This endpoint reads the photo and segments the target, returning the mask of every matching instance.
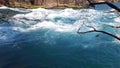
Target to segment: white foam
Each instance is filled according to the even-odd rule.
[[[30,10],[22,8],[10,8],[5,6],[1,6],[3,7],[0,7],[1,11],[3,9],[8,9],[13,11],[22,12],[20,13],[25,13],[32,12]]]
[[[26,29],[22,28],[19,27],[18,30],[25,31],[35,30],[38,29],[43,28],[41,29],[45,28],[50,29],[57,31],[64,32],[68,32],[77,31],[77,30],[81,25],[79,24],[83,23],[83,21],[87,23],[92,25],[94,24],[94,26],[99,25],[95,23],[91,23],[93,24],[90,23],[88,23],[94,20],[96,18],[101,15],[101,13],[95,10],[91,9],[87,10],[89,9],[78,10],[68,9],[58,11],[43,9],[44,8],[40,8],[36,9],[29,9],[33,12],[26,14],[18,14],[13,17],[16,18],[21,19],[21,20],[25,18],[31,20],[31,19],[34,20],[36,19],[41,20],[43,21],[40,21],[35,24],[35,23],[35,21],[31,21],[33,24],[34,22],[34,25],[30,25],[32,26]],[[55,22],[50,20],[54,20],[54,18],[58,17],[62,17],[63,19],[66,18],[74,19],[77,20],[73,23],[75,24],[66,23],[61,21]],[[24,22],[27,23],[27,24],[31,22],[27,20]],[[48,19],[51,21],[46,21],[46,19]],[[19,23],[18,21],[17,23]],[[86,19],[83,19],[84,18]],[[86,20],[87,19],[89,20]]]
[[[28,29],[26,30],[34,30],[42,28],[43,29],[47,29],[45,28],[49,29],[61,32],[70,32],[74,30],[75,29],[73,25],[69,24],[57,23],[52,22],[48,21],[44,21],[44,22],[36,24],[37,25],[34,25]]]
[[[118,17],[114,19],[116,22],[120,22],[120,17]]]
[[[9,7],[3,6],[1,6],[0,9],[7,9]]]
[[[82,25],[83,22],[87,25],[93,26],[98,29],[99,29],[103,28],[101,26],[102,23],[98,20],[104,15],[108,15],[101,12],[91,9],[84,9],[78,10],[70,9],[66,9],[57,11],[51,10],[40,8],[37,9],[29,9],[31,12],[32,10],[32,12],[25,14],[18,14],[13,17],[14,18],[16,18],[16,20],[14,19],[10,22],[15,23],[12,27],[13,28],[8,28],[8,31],[6,28],[6,32],[12,31],[13,35],[17,33],[14,33],[13,31],[23,32],[27,32],[32,30],[45,29],[49,29],[54,31],[63,32],[74,32],[76,33],[79,27],[85,27],[81,29],[83,30],[81,31],[86,31],[91,30],[93,29],[83,26]],[[60,21],[54,22],[56,21],[52,21],[50,20],[55,20],[53,19],[57,17],[60,17],[64,19],[64,18],[68,18],[76,20],[75,22],[71,24],[72,23],[68,23]],[[114,20],[119,22],[120,20],[119,18],[117,18]],[[24,23],[23,23],[20,21],[24,21]],[[8,35],[6,37],[9,35],[11,36],[8,32]],[[41,21],[36,21],[36,20],[40,20]],[[15,10],[17,9],[13,9],[11,10]],[[25,26],[30,26],[28,27]],[[4,6],[3,8],[5,8]]]

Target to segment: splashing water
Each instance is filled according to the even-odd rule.
[[[82,9],[78,10],[70,9],[58,10],[60,9],[56,10],[50,10],[40,8],[36,9],[28,9],[32,11],[31,13],[25,14],[18,14],[14,16],[10,20],[11,25],[9,29],[13,30],[14,31],[21,32],[19,33],[24,32],[26,32],[42,30],[46,30],[46,29],[50,30],[54,32],[64,32],[62,33],[68,32],[76,34],[78,29],[81,27],[84,22],[86,25],[90,25],[95,27],[96,28],[101,30],[104,29],[108,30],[106,29],[108,28],[104,28],[103,25],[105,24],[109,24],[115,22],[116,25],[119,24],[119,17],[117,17],[116,13],[106,13],[102,11],[99,11],[91,9]],[[82,29],[82,31],[92,30],[90,28],[84,27]],[[9,26],[6,26],[4,27],[3,28],[7,27],[6,28]],[[1,27],[2,29],[2,24]],[[12,35],[7,35],[10,36]],[[14,36],[14,33],[13,34]]]
[[[14,60],[14,61],[11,61],[11,64],[9,63],[5,65],[6,64],[4,64],[7,60],[2,60],[0,61],[4,61],[3,65],[3,67],[10,68],[15,65],[15,61],[18,62],[18,65],[22,64],[19,61],[23,61],[23,67],[25,66],[29,68],[29,66],[44,68],[67,68],[65,67],[74,68],[75,65],[76,67],[77,68],[93,68],[97,67],[102,68],[116,68],[118,65],[118,68],[120,67],[119,62],[120,64],[120,59],[119,61],[120,55],[120,46],[116,46],[116,45],[120,45],[118,42],[113,42],[117,40],[107,35],[100,33],[99,33],[77,34],[78,29],[81,28],[81,31],[87,31],[92,30],[92,29],[83,25],[83,23],[90,26],[94,27],[99,30],[102,30],[107,31],[116,35],[120,35],[120,30],[115,28],[110,27],[104,25],[116,25],[114,26],[120,25],[120,18],[119,14],[115,13],[109,13],[105,11],[101,11],[92,9],[50,9],[37,8],[39,9],[28,9],[32,12],[25,14],[17,14],[10,19],[9,18],[10,25],[3,23],[0,24],[0,44],[1,48],[5,48],[5,44],[7,48],[6,52],[10,50],[11,51],[15,51],[13,55],[19,55],[20,57],[17,56],[17,57],[13,59],[11,54],[12,52],[10,54],[11,59]],[[22,12],[23,10],[16,9],[10,8],[13,10],[20,11]],[[8,7],[0,7],[4,9]],[[117,49],[119,51],[116,51],[116,47]],[[49,62],[53,62],[54,63],[49,63]],[[27,11],[29,10],[25,10],[23,11]],[[15,52],[19,51],[18,52],[18,53]],[[109,52],[112,51],[114,52]],[[29,65],[32,64],[34,65]]]

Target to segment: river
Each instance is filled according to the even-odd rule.
[[[84,23],[87,25],[94,27],[99,30],[103,30],[111,33],[115,35],[119,35],[120,34],[120,30],[112,27],[106,26],[103,24],[112,25],[120,25],[120,13],[115,12],[109,13],[108,10],[112,11],[113,9],[102,10],[98,9],[97,10],[93,9],[73,9],[69,8],[63,9],[47,9],[40,8],[36,9],[28,9],[32,11],[32,12],[25,14],[17,14],[12,17],[9,21],[11,24],[3,23],[0,24],[0,68],[120,68],[120,42],[111,36],[100,33],[96,33],[78,34],[77,31],[80,27],[82,32],[83,31],[88,31],[92,29],[82,24]],[[17,10],[22,11],[18,9],[17,9]]]

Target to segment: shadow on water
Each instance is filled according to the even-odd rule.
[[[63,35],[63,33],[59,34],[52,32],[53,33],[48,33],[49,36],[51,36],[51,34],[53,34],[55,38],[50,37],[49,39],[49,41],[45,42],[43,41],[47,40],[48,36],[44,36],[44,31],[38,31],[36,32],[29,33],[23,34],[21,34],[20,38],[17,39],[20,41],[14,41],[13,43],[4,45],[0,47],[0,67],[3,68],[97,68],[118,68],[120,67],[119,63],[120,65],[120,48],[119,44],[112,42],[104,42],[98,43],[92,42],[93,40],[90,41],[93,43],[83,41],[80,39],[82,39],[81,35],[80,38],[79,35],[75,36],[72,34],[67,34],[67,33]],[[56,42],[52,43],[54,41],[51,41],[55,39],[55,41]],[[71,39],[70,37],[71,35]],[[77,38],[78,36],[79,38]],[[40,37],[41,36],[43,37]],[[30,39],[32,40],[29,40]],[[78,40],[75,40],[76,39]]]

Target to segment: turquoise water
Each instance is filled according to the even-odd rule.
[[[92,29],[90,28],[89,28],[84,25],[82,25],[83,21],[86,25],[92,26],[99,30],[103,30],[111,33],[115,35],[119,35],[119,29],[117,29],[107,26],[105,26],[105,24],[110,25],[115,25],[115,26],[119,25],[120,21],[119,13],[113,12],[115,13],[106,13],[109,11],[104,10],[84,9],[76,9],[78,10],[70,9],[62,9],[54,10],[44,9],[38,8],[40,9],[29,9],[33,12],[26,14],[18,14],[12,17],[13,18],[8,21],[11,22],[11,25],[5,24],[0,23],[0,68],[120,68],[120,42],[114,38],[110,36],[101,33],[97,33],[79,34],[77,32],[78,29],[81,28],[81,31],[88,31]]]

